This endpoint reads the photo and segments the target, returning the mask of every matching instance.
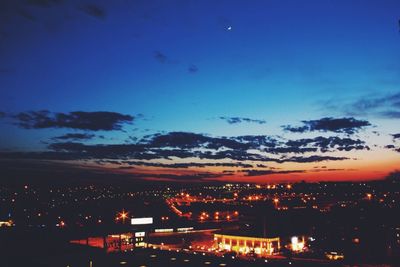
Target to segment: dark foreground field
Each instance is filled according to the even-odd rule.
[[[126,266],[135,267],[163,267],[167,266],[176,267],[180,267],[213,266],[213,267],[258,266],[272,267],[277,266],[342,266],[339,264],[325,264],[309,261],[305,262],[301,262],[293,260],[268,260],[266,263],[265,259],[252,260],[234,259],[230,256],[222,257],[218,257],[211,255],[202,255],[201,253],[168,251],[163,251],[151,249],[138,249],[131,251],[107,254],[102,249],[90,248],[85,246],[68,244],[61,236],[52,236],[37,234],[27,234],[11,235],[2,233],[0,240],[0,267],[63,267],[107,267]]]

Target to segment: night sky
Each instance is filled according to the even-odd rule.
[[[384,177],[400,168],[400,0],[346,0],[182,1],[124,0],[102,1],[34,0],[2,0],[0,4],[0,166],[4,179],[102,179],[110,181],[121,178],[136,181],[233,181],[252,182],[287,181],[366,180]]]

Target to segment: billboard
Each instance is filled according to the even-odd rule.
[[[153,224],[153,218],[151,217],[145,217],[141,218],[131,218],[131,224],[134,225],[140,225]]]

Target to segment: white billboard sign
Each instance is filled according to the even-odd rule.
[[[153,224],[153,218],[151,217],[146,217],[142,218],[131,218],[131,224],[134,225],[140,225]]]

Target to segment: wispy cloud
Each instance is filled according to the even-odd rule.
[[[331,109],[340,110],[346,114],[350,116],[371,116],[387,118],[391,119],[395,119],[400,118],[400,91],[395,93],[387,94],[385,95],[379,94],[364,96],[355,101],[343,104],[337,104],[336,101],[331,101],[327,104]]]
[[[263,176],[279,174],[284,174],[299,173],[303,173],[306,171],[304,170],[283,170],[279,171],[273,170],[243,170],[245,171],[241,171],[246,173],[246,176]]]
[[[54,140],[72,140],[76,141],[81,140],[87,140],[91,139],[96,136],[94,134],[82,133],[68,133],[60,136],[58,136],[51,138]]]
[[[94,4],[88,4],[81,6],[79,9],[88,15],[97,19],[104,20],[106,19],[107,15],[107,14],[104,8],[98,5]]]
[[[232,124],[236,124],[244,122],[249,123],[265,124],[267,122],[264,120],[258,119],[254,119],[243,117],[228,117],[223,116],[219,117],[221,120],[225,120],[227,123]]]

